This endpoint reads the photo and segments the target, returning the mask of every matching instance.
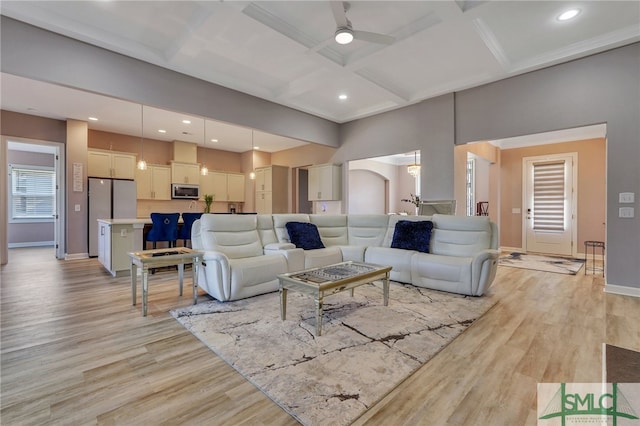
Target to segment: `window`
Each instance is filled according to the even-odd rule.
[[[33,220],[52,220],[55,213],[55,196],[56,178],[54,168],[31,166],[24,166],[12,165],[10,179],[10,209],[11,219],[16,221]]]

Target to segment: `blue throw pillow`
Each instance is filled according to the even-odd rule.
[[[316,225],[304,222],[288,222],[286,225],[290,240],[296,247],[306,250],[325,248],[322,242]]]
[[[396,223],[391,246],[393,248],[398,248],[408,250],[414,250],[425,253],[429,253],[430,240],[433,223],[430,221],[413,221],[401,220]]]

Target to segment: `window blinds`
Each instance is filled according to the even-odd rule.
[[[40,218],[52,218],[55,212],[55,172],[51,170],[46,170],[12,167],[11,179],[12,213],[13,219]]]
[[[534,186],[533,191],[534,205],[533,226],[535,230],[548,231],[564,231],[565,227],[565,217],[564,213],[565,201],[565,161],[559,162],[534,164],[533,169],[533,180]]]

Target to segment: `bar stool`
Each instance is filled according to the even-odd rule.
[[[178,221],[181,213],[151,213],[152,226],[147,235],[146,241],[153,243],[153,247],[155,250],[157,242],[161,242],[165,241],[168,242],[169,247],[175,247],[178,236]]]
[[[591,247],[592,249],[591,266],[590,270],[595,276],[595,272],[602,270],[603,278],[605,269],[604,267],[605,255],[605,243],[600,241],[585,241],[585,275],[589,272],[588,261],[588,248]],[[597,248],[601,248],[602,254],[603,264],[601,268],[595,266],[595,252]]]
[[[191,241],[191,229],[194,222],[201,217],[203,213],[195,213],[183,212],[182,215],[183,222],[181,227],[178,233],[178,239],[183,239],[183,245],[187,248],[187,240]]]

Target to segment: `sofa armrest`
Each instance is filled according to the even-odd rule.
[[[497,270],[499,255],[500,254],[499,250],[487,249],[478,253],[473,257],[472,264],[472,294],[476,296],[481,296],[492,283],[495,277]]]
[[[217,251],[204,251],[202,259],[201,276],[205,280],[200,280],[199,284],[206,292],[220,300],[228,300],[231,292],[231,275],[229,259],[224,253]]]
[[[278,254],[284,256],[287,263],[287,272],[296,272],[304,269],[305,261],[304,249],[296,248],[294,244],[290,243],[270,243],[265,246],[264,251],[265,255],[269,255]]]

